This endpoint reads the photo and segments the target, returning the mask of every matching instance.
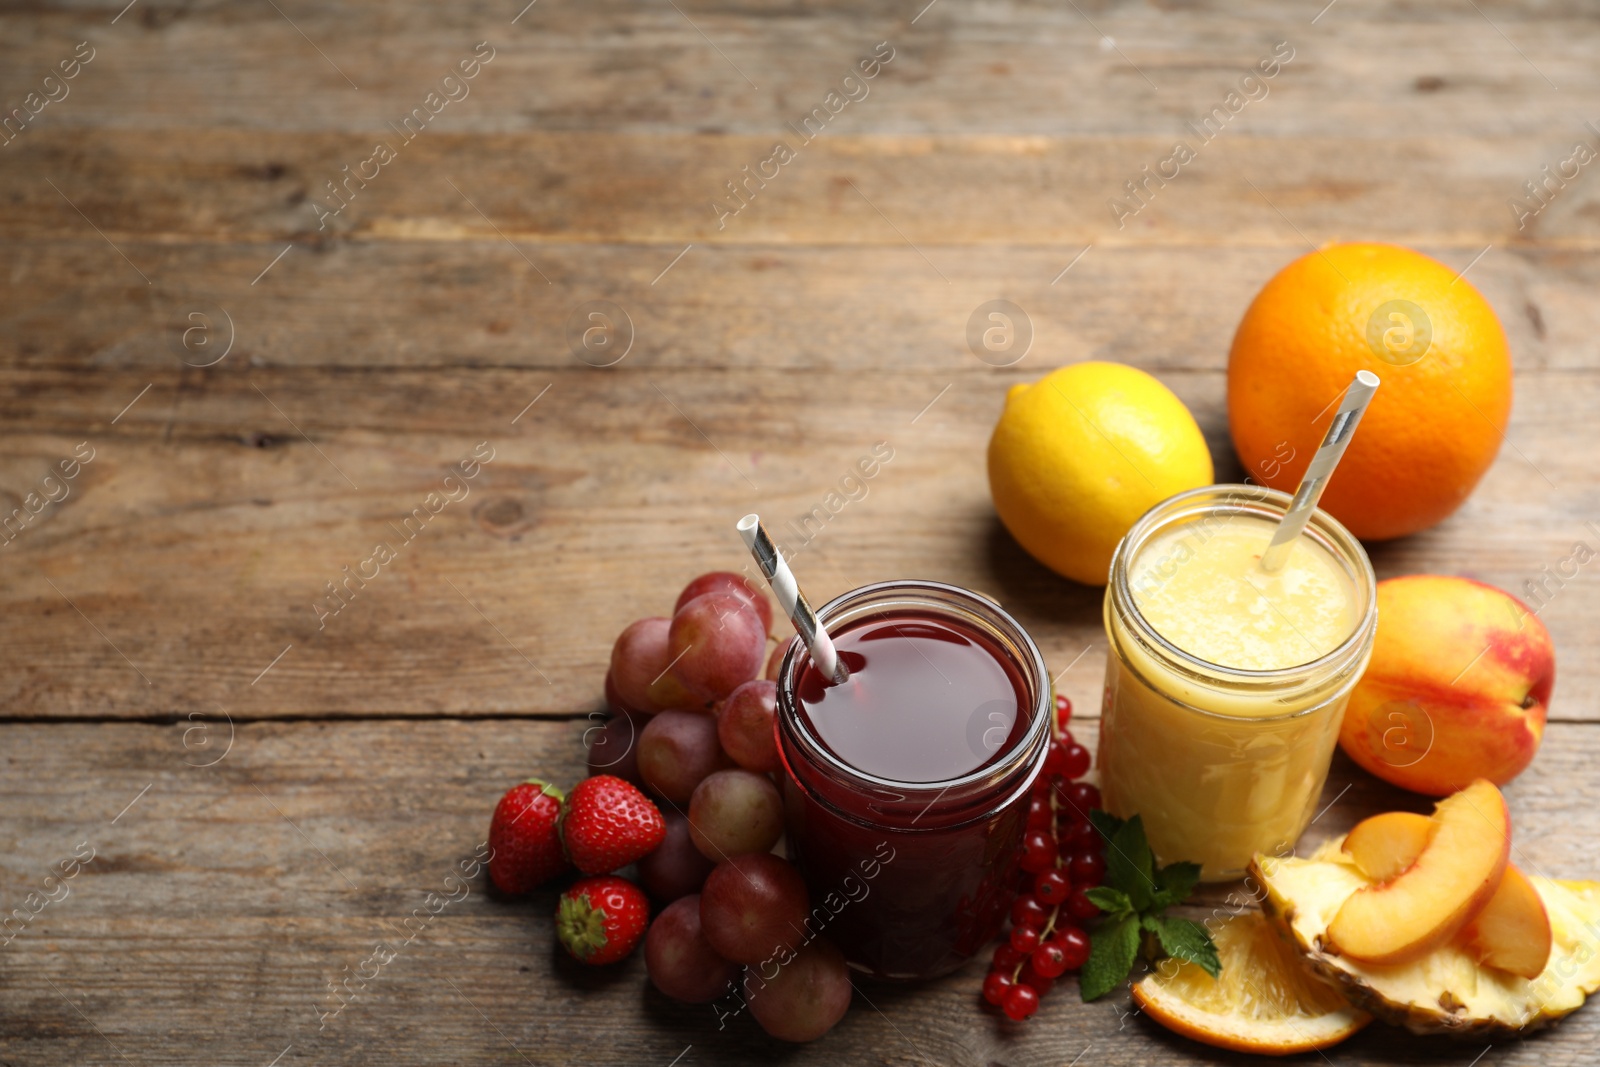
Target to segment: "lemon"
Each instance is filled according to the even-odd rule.
[[[1203,436],[1189,411],[1171,391],[1149,374],[1126,365],[1091,361],[1059,368],[1036,383],[1012,386],[988,447],[988,477],[996,512],[1011,534],[1033,557],[1063,576],[1090,585],[1106,585],[1112,554],[1123,535],[1148,508],[1173,494],[1212,483],[1214,470]]]

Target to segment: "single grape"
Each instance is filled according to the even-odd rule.
[[[688,811],[691,838],[702,854],[715,862],[744,853],[768,852],[783,833],[783,807],[778,791],[768,776],[741,769],[715,771],[701,781],[692,794]]]
[[[1012,1021],[1022,1021],[1035,1013],[1038,1007],[1039,999],[1037,991],[1027,984],[1018,982],[1009,991],[1002,1006],[1003,1013]]]
[[[1071,883],[1068,872],[1058,868],[1051,868],[1039,873],[1034,883],[1034,893],[1040,902],[1052,906],[1058,905],[1064,902],[1071,891]]]
[[[734,690],[723,703],[717,714],[718,736],[722,747],[734,761],[747,770],[763,773],[780,771],[782,767],[775,734],[776,684],[758,679],[744,683]]]
[[[1072,971],[1080,969],[1088,960],[1091,950],[1091,939],[1086,932],[1076,926],[1069,926],[1057,930],[1052,941],[1060,947],[1064,958],[1065,970]]]
[[[638,861],[639,878],[650,895],[660,901],[674,901],[689,894],[697,893],[716,864],[702,855],[691,839],[689,821],[684,815],[670,809],[663,813],[665,832],[662,842],[650,853]]]
[[[1013,926],[1009,938],[1009,943],[1012,948],[1025,956],[1033,951],[1039,944],[1041,940],[1041,933],[1039,928],[1031,926]]]
[[[789,1042],[806,1042],[821,1037],[840,1021],[850,1005],[853,989],[843,954],[829,942],[818,938],[798,950],[793,959],[779,966],[776,961],[746,969],[745,986],[748,1006],[756,1020],[769,1035]]]
[[[608,774],[639,785],[643,784],[638,771],[638,740],[642,728],[628,714],[617,714],[602,725],[585,731],[589,741],[587,764],[589,776]]]
[[[769,681],[777,682],[784,657],[788,650],[790,642],[780,640],[768,659],[762,678]]]
[[[681,897],[663,909],[650,926],[645,941],[646,966],[651,982],[666,996],[688,1003],[707,1003],[724,994],[739,975],[740,966],[718,956],[703,936],[700,917],[700,897],[696,894]]]
[[[614,713],[640,717],[646,715],[650,711],[642,711],[629,705],[624,701],[616,688],[614,676],[608,667],[604,682],[604,698],[607,705]]]
[[[692,599],[705,594],[714,592],[735,594],[745,598],[757,612],[761,621],[764,635],[771,632],[773,615],[771,603],[765,591],[751,580],[739,574],[724,571],[703,574],[691,581],[680,594],[674,606],[674,614]]]
[[[1035,831],[1027,834],[1024,839],[1022,855],[1019,864],[1022,870],[1031,873],[1036,873],[1045,870],[1055,863],[1058,852],[1056,843],[1050,834],[1040,831]]]
[[[1003,1003],[1013,984],[1013,980],[1009,971],[991,971],[985,978],[982,991],[984,1000],[993,1005],[999,1006]]]
[[[668,639],[668,661],[672,664],[670,672],[692,696],[707,702],[723,699],[744,682],[754,679],[761,669],[766,639],[759,616],[747,600],[735,594],[711,592],[696,597],[682,606],[671,620]]]
[[[1048,920],[1049,910],[1040,902],[1040,898],[1030,894],[1022,894],[1017,897],[1011,909],[1011,919],[1014,924],[1043,927]]]
[[[707,879],[701,892],[701,916],[706,938],[721,956],[736,962],[759,965],[782,947],[799,944],[806,935],[804,924],[810,909],[808,893],[800,875],[788,862],[769,853],[747,853],[718,864]]]
[[[612,651],[609,675],[619,702],[629,708],[648,713],[671,708],[686,708],[697,703],[667,669],[671,661],[669,650],[670,619],[652,617],[633,621],[617,638]]]
[[[732,765],[717,742],[716,723],[710,716],[696,712],[664,711],[653,717],[642,730],[637,745],[637,769],[648,788],[675,804],[688,804],[696,786],[709,774]]]
[[[1106,861],[1098,851],[1087,851],[1073,855],[1069,865],[1071,880],[1074,885],[1085,887],[1097,886],[1102,883],[1106,870]]]

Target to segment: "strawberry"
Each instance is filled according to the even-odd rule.
[[[491,880],[503,892],[514,895],[523,894],[566,870],[568,863],[558,836],[557,823],[564,796],[560,789],[539,779],[530,779],[509,790],[498,803],[492,816],[489,838],[491,850],[488,866]]]
[[[582,780],[569,794],[562,806],[559,825],[560,836],[568,858],[583,874],[596,875],[613,871],[648,854],[660,844],[665,834],[664,820],[655,806],[636,786],[612,775],[597,775]]]
[[[581,879],[561,895],[556,916],[558,938],[568,953],[581,962],[593,965],[612,963],[627,956],[641,940],[648,924],[648,901],[642,890],[622,877],[607,875]]]

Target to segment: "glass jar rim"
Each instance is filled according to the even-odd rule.
[[[870,603],[877,594],[894,593],[905,594],[906,606],[928,609],[971,625],[975,621],[1002,634],[1023,653],[1017,665],[1036,691],[1028,730],[999,758],[961,776],[929,782],[910,782],[873,775],[848,763],[826,748],[800,710],[795,688],[799,655],[809,655],[798,637],[792,639],[782,661],[777,680],[777,703],[780,720],[803,745],[805,754],[837,780],[894,795],[903,800],[920,799],[923,794],[957,799],[974,787],[1003,785],[1010,775],[1042,753],[1049,736],[1052,715],[1050,682],[1044,659],[1028,632],[994,600],[962,587],[921,579],[900,579],[866,585],[842,594],[823,605],[816,614],[824,626],[866,600],[865,611],[846,620],[852,622],[893,604]],[[974,612],[959,613],[949,601],[968,602],[993,619]],[[1019,706],[1019,714],[1030,710]]]
[[[1277,686],[1335,672],[1359,658],[1369,633],[1376,627],[1376,578],[1369,558],[1361,544],[1339,521],[1319,507],[1314,510],[1302,536],[1312,535],[1351,571],[1351,577],[1366,606],[1349,635],[1334,649],[1305,663],[1267,670],[1250,670],[1213,663],[1176,646],[1150,624],[1139,610],[1132,591],[1129,570],[1139,552],[1156,532],[1210,515],[1223,514],[1250,514],[1277,520],[1286,511],[1293,499],[1291,495],[1269,487],[1235,483],[1218,483],[1178,493],[1152,506],[1134,523],[1115,549],[1110,571],[1111,603],[1139,640],[1169,665],[1209,684],[1232,684],[1249,688]],[[1263,723],[1289,719],[1317,710],[1313,707],[1279,716],[1229,716],[1195,707],[1195,712],[1229,720],[1244,718]]]

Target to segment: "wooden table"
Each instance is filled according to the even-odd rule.
[[[490,898],[481,878],[433,919],[337,1018],[327,991],[449,892],[447,877],[482,842],[494,798],[529,772],[574,780],[614,636],[633,617],[663,613],[688,577],[744,562],[731,522],[754,507],[779,524],[809,512],[878,441],[894,456],[796,562],[819,600],[868,581],[921,575],[998,596],[1037,636],[1091,743],[1105,653],[1097,592],[1060,580],[1024,556],[994,519],[980,456],[1007,386],[1084,357],[1119,359],[1155,372],[1195,410],[1226,480],[1239,478],[1222,410],[1231,329],[1258,286],[1314,243],[1356,237],[1401,241],[1469,273],[1501,314],[1518,362],[1515,414],[1499,459],[1467,506],[1435,530],[1372,550],[1379,573],[1465,573],[1514,591],[1600,532],[1594,425],[1600,398],[1600,181],[1588,166],[1537,204],[1523,186],[1593,145],[1600,28],[1589,5],[1297,3],[831,3],[785,6],[499,0],[449,4],[191,3],[113,0],[0,11],[0,89],[13,117],[1,149],[0,514],[54,493],[0,550],[2,910],[51,894],[0,953],[0,1059],[7,1063],[847,1063],[997,1065],[1232,1062],[1131,1015],[1126,993],[1084,1006],[1066,986],[1024,1027],[979,1011],[980,966],[917,990],[870,987],[825,1041],[795,1049],[654,994],[639,958],[606,971],[577,968],[553,946],[550,893],[516,905]],[[1547,740],[1534,766],[1510,788],[1520,848],[1546,874],[1598,875],[1600,604],[1585,568],[1543,610],[1562,663]],[[1375,1028],[1326,1055],[1330,1063],[1589,1064],[1600,1030],[1593,1007],[1549,1034],[1483,1051]],[[991,298],[1019,304],[1034,330],[1026,359],[993,367],[967,349],[967,318]],[[1421,806],[1339,758],[1314,839],[1388,806]],[[1293,55],[1208,141],[1192,129],[1274,51]],[[1108,206],[1180,141],[1196,156],[1134,212]],[[381,541],[396,552],[335,616],[316,607]],[[465,484],[444,479],[481,441],[492,458]],[[93,457],[65,484],[42,479],[81,445]],[[582,339],[594,301],[611,301],[611,332]],[[889,58],[870,82],[842,82],[873,51]],[[94,858],[66,883],[45,879],[89,848]]]

